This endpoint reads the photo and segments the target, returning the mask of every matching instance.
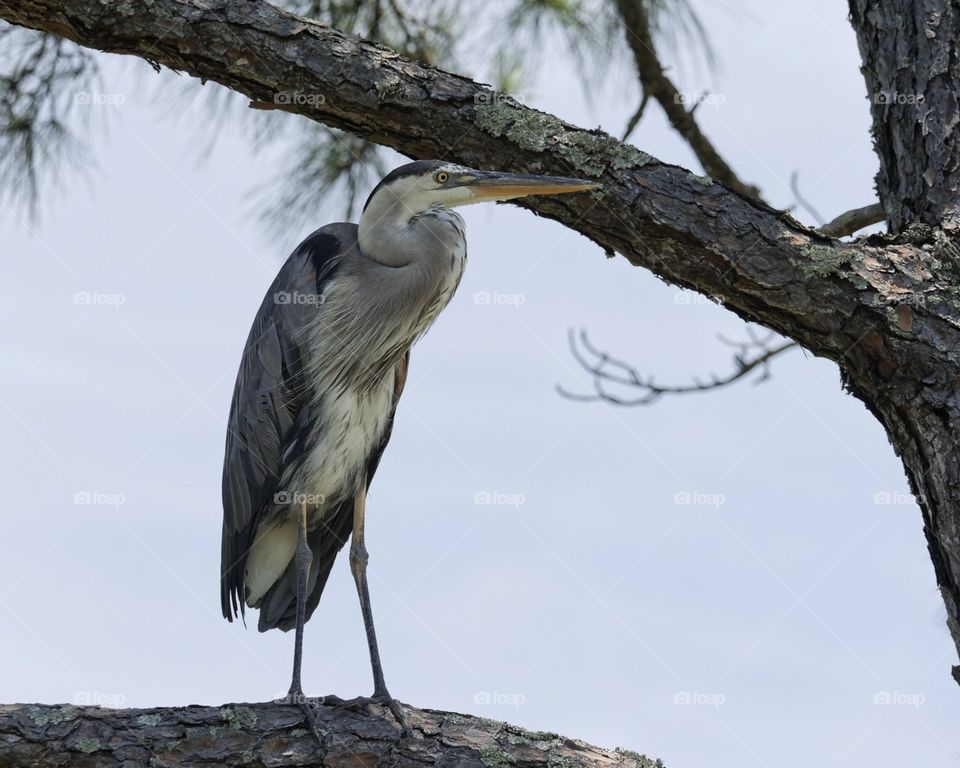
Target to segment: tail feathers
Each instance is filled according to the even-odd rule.
[[[296,620],[296,565],[292,561],[287,570],[268,592],[261,602],[259,611],[258,631],[265,632],[275,628],[285,632],[295,628]],[[307,585],[307,595],[312,596],[317,587],[318,580],[320,583],[319,590],[322,591],[333,565],[332,559],[322,574],[312,566]],[[308,599],[304,620],[309,620],[318,601],[311,606]]]
[[[317,606],[331,571],[337,555],[349,538],[352,528],[352,503],[343,503],[337,507],[329,518],[329,522],[308,533],[308,541],[313,557],[307,584],[307,600],[305,608],[305,620],[309,620]],[[285,632],[296,627],[296,592],[297,582],[296,561],[294,557],[277,580],[267,591],[259,603],[258,631],[264,632],[275,628]]]
[[[278,582],[283,580],[285,572],[293,559],[297,543],[298,529],[297,519],[286,519],[265,529],[259,530],[247,556],[245,564],[245,603],[251,607],[259,607],[268,591]]]

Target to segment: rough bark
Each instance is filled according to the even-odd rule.
[[[0,768],[11,766],[91,768],[128,768],[134,765],[167,768],[207,765],[253,768],[319,765],[341,768],[444,766],[448,768],[533,767],[556,768],[656,768],[662,764],[631,751],[603,749],[550,733],[533,732],[504,723],[448,712],[407,709],[415,737],[401,741],[398,727],[388,712],[361,713],[332,704],[318,706],[318,724],[324,735],[323,747],[303,726],[303,716],[296,707],[265,703],[121,710],[63,705],[0,705]]]
[[[664,279],[718,298],[735,313],[794,339],[814,353],[838,362],[847,385],[885,425],[923,510],[926,536],[956,646],[960,649],[960,409],[956,392],[960,377],[960,252],[951,241],[955,217],[956,138],[944,136],[949,109],[956,110],[957,59],[954,55],[957,29],[949,0],[924,0],[924,8],[940,8],[935,34],[916,20],[910,0],[852,0],[852,15],[868,70],[884,72],[878,83],[903,87],[898,78],[913,78],[929,100],[923,123],[916,112],[873,108],[882,169],[881,198],[898,235],[842,244],[710,179],[660,161],[601,132],[578,129],[544,113],[528,109],[464,77],[421,66],[386,49],[279,10],[266,3],[213,0],[13,0],[0,5],[0,18],[72,39],[85,46],[134,55],[233,88],[263,107],[287,109],[422,158],[439,157],[474,166],[601,178],[605,187],[600,193],[531,200],[524,205],[587,236],[609,253],[616,251]],[[935,137],[905,144],[911,125],[933,126]],[[909,56],[898,49],[909,44],[920,64],[915,75],[903,74]],[[890,21],[900,14],[914,26],[907,40]],[[885,53],[897,52],[899,65],[875,65]]]
[[[958,97],[960,86],[957,60],[960,43],[960,6],[949,0],[850,0],[851,17],[857,36],[873,119],[875,148],[881,163],[876,185],[894,233],[916,221],[954,231],[960,228],[960,143]]]

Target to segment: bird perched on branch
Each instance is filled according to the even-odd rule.
[[[590,190],[599,184],[575,179],[478,171],[446,162],[418,161],[399,167],[384,178],[367,199],[359,224],[333,223],[314,232],[294,250],[275,279],[257,313],[242,356],[229,416],[222,484],[223,510],[221,569],[221,603],[224,617],[231,621],[249,607],[259,609],[259,631],[296,629],[293,673],[288,701],[298,704],[319,739],[316,722],[301,685],[303,627],[316,608],[338,553],[350,537],[350,565],[358,591],[374,677],[373,700],[388,705],[408,735],[404,712],[388,692],[381,667],[366,576],[367,556],[364,539],[366,493],[391,434],[395,411],[406,379],[411,347],[453,297],[466,263],[465,222],[452,208],[472,203]]]

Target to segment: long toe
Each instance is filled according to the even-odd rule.
[[[334,696],[329,696],[325,698],[326,703],[332,704],[339,709],[365,713],[366,714],[372,714],[371,705],[378,702],[372,697],[366,697],[362,696],[347,700],[342,699]]]
[[[325,698],[326,703],[331,704],[339,708],[374,716],[378,716],[382,711],[379,707],[387,707],[400,726],[404,738],[412,738],[413,732],[406,714],[401,703],[389,695],[375,693],[372,697],[358,697],[348,700],[344,700],[329,696]]]
[[[402,734],[404,738],[412,738],[413,732],[406,714],[401,703],[399,701],[388,694],[381,694],[375,693],[371,700],[377,703],[386,706],[394,716],[401,728]]]
[[[406,714],[402,706],[398,700],[390,698],[387,705],[401,727],[403,737],[408,739],[413,737],[413,732]]]
[[[323,733],[320,729],[313,709],[312,700],[301,692],[290,690],[284,703],[297,706],[303,714],[305,719],[305,724],[316,740],[320,748],[323,749],[325,744]]]

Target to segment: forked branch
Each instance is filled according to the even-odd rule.
[[[644,376],[632,365],[596,348],[590,341],[585,329],[576,334],[571,328],[568,337],[571,353],[584,370],[592,376],[594,393],[573,393],[558,385],[557,391],[568,399],[592,402],[601,401],[624,406],[649,405],[666,395],[680,395],[705,392],[726,387],[748,377],[759,369],[760,375],[754,380],[755,384],[766,380],[770,375],[768,364],[776,357],[798,345],[790,340],[771,345],[776,333],[762,339],[747,325],[748,340],[731,341],[719,336],[720,341],[736,350],[733,357],[734,368],[731,373],[721,376],[711,374],[705,382],[695,378],[691,383],[675,385],[658,384],[652,375]],[[631,397],[626,397],[610,392],[611,386],[638,393]]]

